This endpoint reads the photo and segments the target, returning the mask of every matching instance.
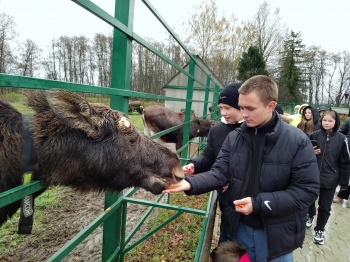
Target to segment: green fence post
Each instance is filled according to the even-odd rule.
[[[220,90],[220,86],[217,84],[215,84],[213,98],[212,111],[211,115],[212,119],[218,119],[219,117],[219,116],[218,99]]]
[[[113,37],[112,62],[111,65],[111,88],[130,90],[131,60],[132,62],[132,40],[128,36],[114,28]],[[122,207],[104,222],[103,233],[102,261],[107,261],[116,249],[121,243],[122,211],[123,213]],[[115,0],[115,18],[125,25],[132,29],[133,15],[135,2],[132,0]],[[111,108],[116,109],[125,113],[128,113],[128,98],[123,96],[111,95],[110,102]],[[105,210],[121,197],[123,197],[123,192],[118,193],[106,193],[105,198]],[[118,256],[116,261],[121,261],[124,259]]]
[[[193,98],[193,94],[194,82],[193,78],[189,77],[188,76],[188,81],[186,99],[188,100],[192,100]],[[191,116],[192,102],[187,101],[186,103],[185,112],[185,122],[189,122],[191,120]],[[183,138],[182,146],[183,146],[188,143],[189,139],[189,136],[190,124],[186,124],[184,127]],[[196,66],[195,60],[196,56],[193,56],[194,58],[195,59],[190,58],[189,69],[189,74],[193,76],[195,76],[195,64]],[[189,151],[188,146],[182,150],[181,153],[181,158],[184,159],[188,159]],[[180,161],[184,162],[186,161],[182,160]]]
[[[208,109],[208,103],[207,103],[209,100],[210,85],[211,79],[211,75],[207,75],[206,86],[205,95],[204,102],[205,100],[203,111],[203,117],[204,115],[203,119],[207,119]]]

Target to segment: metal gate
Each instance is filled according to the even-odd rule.
[[[195,65],[199,66],[196,62],[196,56],[191,54],[180,40],[158,13],[148,0],[141,0],[163,25],[190,57],[190,64],[188,72],[132,31],[129,15],[134,10],[134,0],[115,0],[115,18],[89,0],[73,0],[73,1],[104,21],[114,27],[112,59],[112,71],[110,88],[28,77],[0,74],[0,86],[7,87],[38,89],[45,89],[58,88],[76,92],[84,92],[109,95],[111,108],[128,113],[128,103],[129,97],[138,98],[166,100],[186,102],[186,109],[184,129],[183,149],[188,146],[189,127],[192,101],[205,103],[203,115],[206,115],[208,102],[213,104],[213,112],[217,112],[217,97],[220,87],[215,83],[215,93],[213,101],[209,102],[207,95],[205,101],[192,100],[194,81],[209,92],[212,77],[208,74],[206,84],[195,78]],[[159,202],[164,195],[159,195],[154,202],[135,199],[131,197],[138,189],[134,188],[125,194],[118,192],[105,194],[105,211],[88,226],[67,243],[47,261],[60,261],[100,225],[104,222],[103,234],[102,261],[123,261],[126,253],[182,214],[189,213],[204,217],[202,230],[195,257],[195,261],[208,261],[214,219],[216,207],[216,193],[211,193],[207,210],[198,210]],[[130,91],[131,53],[132,41],[135,41],[152,52],[184,74],[188,77],[187,96],[183,99]],[[132,237],[155,207],[176,210],[176,214],[169,218],[156,228],[134,243],[129,243]],[[0,207],[5,206],[26,196],[45,188],[39,181],[33,181],[27,185],[23,185],[0,194]],[[133,203],[150,206],[143,217],[126,237],[125,231],[127,203]],[[181,160],[185,161],[189,158],[188,150],[181,150]],[[174,128],[157,134],[150,138],[156,138],[173,130]]]

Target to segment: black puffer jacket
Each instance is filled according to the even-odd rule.
[[[336,120],[335,125],[331,133],[327,133],[325,129],[321,126],[321,130],[314,131],[310,137],[310,139],[319,141],[317,142],[321,150],[321,154],[316,155],[320,172],[320,187],[323,188],[329,188],[327,189],[336,188],[338,184],[343,188],[347,188],[349,183],[350,163],[350,154],[349,150],[348,141],[345,135],[337,131],[340,124],[340,119],[338,114],[336,111],[332,111],[336,114]]]
[[[220,122],[215,125],[210,129],[207,140],[207,144],[201,155],[197,157],[190,160],[187,164],[193,163],[194,167],[194,174],[198,174],[204,172],[209,171],[213,165],[219,153],[223,143],[229,133],[236,129],[240,127],[242,123],[231,124],[227,124]],[[228,191],[223,192],[223,188],[217,190],[219,206],[222,213],[227,205],[225,199]],[[225,237],[221,239],[226,239]]]
[[[253,213],[261,215],[268,240],[269,254],[270,259],[289,253],[301,246],[305,237],[306,222],[309,205],[315,201],[319,192],[319,174],[315,155],[309,138],[300,130],[280,120],[278,114],[273,115],[278,119],[267,136],[264,148],[264,158],[260,176],[260,193],[253,197]],[[191,190],[185,192],[189,194],[201,194],[221,187],[229,182],[230,184],[229,190],[228,205],[224,213],[225,224],[228,231],[228,238],[232,240],[239,222],[241,214],[235,211],[233,201],[246,197],[247,183],[251,168],[252,151],[249,136],[250,129],[244,122],[241,127],[230,133],[224,143],[215,163],[210,171],[199,175],[185,177],[191,185]]]
[[[216,159],[219,153],[223,143],[230,132],[241,126],[241,123],[231,124],[227,124],[219,122],[210,129],[207,139],[207,143],[201,155],[196,157],[187,162],[192,164],[193,162],[195,174],[201,173],[210,170]]]

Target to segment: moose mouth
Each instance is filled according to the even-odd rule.
[[[162,178],[158,176],[156,176],[156,178],[163,182],[166,189],[167,188],[170,186],[174,187],[175,185],[180,183],[184,178],[184,177],[173,176],[169,178]]]

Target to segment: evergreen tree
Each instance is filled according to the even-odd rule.
[[[281,60],[280,79],[279,83],[280,91],[280,97],[283,97],[285,101],[294,102],[304,101],[302,94],[302,89],[305,88],[305,82],[303,78],[303,71],[301,65],[303,61],[303,56],[305,47],[306,46],[302,44],[301,33],[294,33],[292,30],[287,39],[284,43],[284,49]]]
[[[239,59],[238,66],[238,77],[237,75],[238,80],[242,81],[242,82],[248,79],[253,76],[258,75],[267,75],[268,77],[268,72],[266,69],[266,63],[259,49],[255,46],[250,46],[247,52],[243,53],[242,57]]]

